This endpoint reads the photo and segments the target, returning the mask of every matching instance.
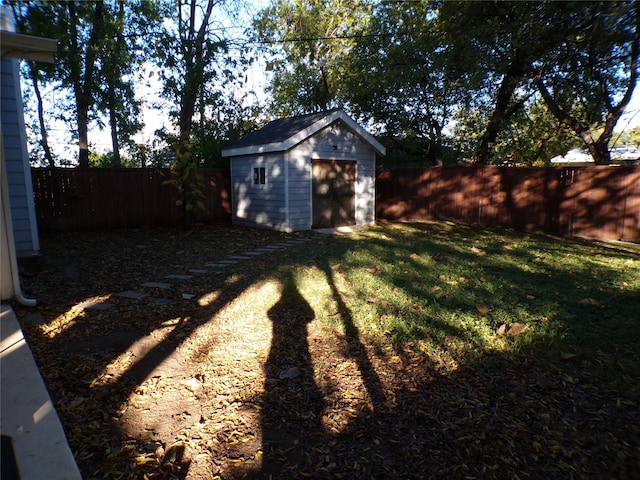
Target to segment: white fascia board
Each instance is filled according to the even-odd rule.
[[[282,147],[283,143],[270,143],[272,144],[267,144],[250,146],[238,148],[234,148],[224,149],[221,152],[222,157],[235,157],[255,154],[259,154],[283,151],[286,149]]]

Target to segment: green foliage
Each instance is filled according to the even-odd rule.
[[[613,136],[613,140],[615,141],[615,145],[618,146],[625,145],[636,146],[640,145],[640,127],[636,127],[625,131]]]
[[[75,127],[81,165],[89,164],[89,131],[96,126],[110,126],[114,166],[121,165],[120,147],[139,165],[166,164],[171,151],[189,152],[190,161],[199,166],[224,166],[219,150],[271,116],[288,116],[340,106],[382,139],[396,164],[436,164],[454,162],[456,156],[472,157],[483,163],[543,164],[554,155],[580,143],[587,146],[600,163],[607,163],[607,148],[614,140],[613,129],[637,84],[640,46],[638,36],[640,8],[636,2],[523,1],[461,2],[443,0],[400,2],[276,0],[254,18],[253,39],[268,57],[266,67],[271,73],[270,102],[242,97],[248,86],[246,70],[258,56],[248,43],[237,44],[227,29],[229,21],[238,17],[240,3],[221,0],[111,0],[88,2],[48,2],[13,0],[20,32],[58,39],[60,47],[55,65],[30,64],[24,71],[36,83],[56,90],[56,115]],[[137,69],[155,63],[165,115],[174,123],[148,146],[136,148],[132,138],[142,125],[136,89],[142,80]],[[44,139],[47,122],[41,120],[41,142],[48,164],[55,164]]]
[[[194,161],[189,148],[185,151],[177,151],[173,168],[176,177],[166,183],[177,188],[181,195],[181,199],[175,203],[183,208],[184,216],[184,223],[185,227],[191,227],[206,211],[206,197],[204,193],[204,189],[203,176],[199,173],[197,162]]]
[[[273,72],[271,90],[273,101],[270,111],[277,116],[285,116],[322,110],[344,105],[344,75],[350,74],[348,53],[357,41],[354,37],[368,21],[372,7],[372,3],[360,0],[348,2],[341,0],[322,1],[279,0],[258,15],[255,26],[259,39],[269,45],[274,58],[270,65]]]
[[[448,144],[483,163],[504,163],[505,159],[522,164],[540,164],[569,145],[593,143],[585,133],[606,138],[621,112],[614,100],[625,99],[636,81],[634,56],[637,51],[638,7],[632,2],[380,2],[361,5],[358,1],[347,7],[341,2],[311,3],[282,0],[262,12],[255,24],[260,38],[272,44],[274,113],[288,115],[340,105],[387,140],[386,144],[411,159],[418,150],[431,163],[442,162]],[[565,111],[574,112],[582,130],[578,131],[572,125],[542,110],[538,85],[531,79],[541,72],[553,87],[553,97],[567,101]]]
[[[508,165],[549,166],[551,158],[558,155],[563,155],[568,151],[582,146],[581,140],[565,125],[559,125],[555,118],[541,102],[531,102],[523,109],[516,113],[510,122],[497,137],[495,148],[497,164]]]
[[[144,52],[148,50],[145,35],[159,23],[159,18],[155,2],[147,0],[124,1],[120,0],[89,2],[53,2],[19,1],[13,2],[18,20],[18,30],[24,33],[57,39],[59,46],[54,65],[35,65],[30,68],[38,70],[38,79],[43,83],[55,86],[68,101],[59,102],[56,107],[65,112],[64,118],[76,131],[79,144],[79,164],[85,167],[89,164],[88,136],[90,125],[103,126],[103,117],[107,116],[112,132],[112,145],[116,167],[119,162],[120,145],[132,145],[131,136],[141,128],[138,103],[135,98],[134,80],[138,62],[145,58]]]
[[[114,161],[114,153],[111,151],[100,153],[95,152],[94,150],[89,150],[89,167],[92,168],[138,168],[142,166],[141,162],[137,156],[125,156],[120,158],[120,162],[117,166]]]

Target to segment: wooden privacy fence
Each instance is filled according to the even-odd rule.
[[[395,220],[447,219],[490,226],[504,226],[526,231],[539,231],[560,235],[582,236],[601,239],[640,242],[640,167],[529,168],[486,166],[466,167],[439,167],[424,169],[383,171],[377,176],[376,209],[377,218]]]
[[[640,242],[640,167],[523,168],[487,166],[471,166],[382,171],[376,177],[376,218],[392,220],[447,219],[490,226],[504,226],[526,231],[539,231],[554,234]],[[163,183],[176,175],[169,169],[44,169],[34,168],[32,174],[38,224],[40,231],[61,230],[66,231],[148,226],[180,226],[183,221],[182,207],[175,206],[180,194],[175,187]],[[207,211],[201,220],[205,223],[231,222],[230,178],[227,170],[202,169]]]
[[[49,169],[33,168],[32,177],[38,225],[40,231],[62,230],[67,231],[148,226],[181,226],[184,220],[182,207],[175,205],[181,196],[176,187],[164,183],[176,177],[172,169]],[[231,210],[229,191],[229,175],[227,171],[215,169],[202,169],[206,200],[206,212],[201,220],[205,223],[230,222]]]

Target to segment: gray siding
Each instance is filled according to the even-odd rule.
[[[288,231],[309,230],[312,225],[312,192],[311,163],[313,159],[353,161],[357,162],[356,173],[356,225],[369,224],[375,222],[375,151],[352,132],[341,122],[336,122],[308,138],[287,152],[273,153],[266,155],[250,155],[231,158],[232,204],[234,224]],[[253,186],[253,169],[256,165],[266,167],[267,184],[262,186]]]
[[[362,225],[374,223],[375,219],[375,151],[352,132],[341,122],[337,122],[316,133],[293,149],[291,156],[299,160],[307,159],[308,163],[312,159],[356,161],[356,225]],[[309,187],[308,202],[311,203],[310,182],[310,174],[309,176]]]
[[[311,163],[310,158],[296,155],[296,148],[286,155],[288,168],[288,204],[289,226],[292,231],[307,230],[311,228],[312,219],[311,204]]]
[[[0,107],[2,136],[13,228],[15,241],[16,253],[23,256],[37,253],[39,246],[30,170],[26,142],[18,66],[18,60],[2,58],[0,70]]]
[[[231,171],[233,220],[234,224],[286,230],[285,186],[286,184],[284,159],[282,155],[272,154],[270,155],[254,155],[231,158]],[[253,186],[253,167],[266,167],[266,185]]]

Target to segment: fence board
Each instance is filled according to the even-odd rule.
[[[32,174],[39,231],[103,229],[148,226],[180,226],[183,221],[183,211],[176,203],[180,197],[176,187],[165,183],[176,175],[169,169],[47,169],[33,168]],[[202,172],[206,212],[201,220],[205,223],[230,222],[231,214],[228,171],[205,168]]]
[[[376,212],[378,218],[393,220],[447,219],[490,226],[503,226],[525,231],[537,231],[555,234],[640,242],[640,167],[522,168],[487,166],[468,167],[445,167],[384,171],[378,174],[376,186]]]

